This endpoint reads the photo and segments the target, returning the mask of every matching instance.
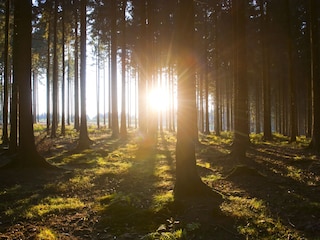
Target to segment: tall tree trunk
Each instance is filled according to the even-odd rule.
[[[310,34],[311,56],[311,78],[312,100],[312,108],[313,112],[312,125],[312,139],[309,147],[316,152],[320,152],[320,83],[319,74],[320,70],[319,61],[319,38],[318,9],[319,5],[317,0],[309,0],[310,22]]]
[[[116,14],[117,10],[117,4],[116,0],[111,0],[112,17],[111,22],[111,62],[112,88],[112,93],[111,91],[112,97],[112,137],[116,139],[119,135],[119,130],[118,111],[118,107],[117,80],[117,22],[117,18]]]
[[[296,82],[295,77],[293,74],[293,43],[292,37],[293,34],[291,28],[291,20],[290,5],[289,0],[286,0],[287,16],[288,39],[288,64],[289,62],[288,69],[289,86],[290,92],[290,142],[295,142],[298,134],[297,113],[297,109],[296,90]]]
[[[57,0],[54,1],[54,6],[53,11],[54,9],[53,29],[53,69],[52,90],[52,120],[51,137],[54,138],[56,137],[56,133],[58,124],[58,61],[57,48],[58,42],[57,37],[57,13],[58,9]]]
[[[146,34],[147,34],[146,25],[146,15],[145,4],[146,6],[145,0],[141,0],[143,1],[140,1],[140,11],[141,21],[140,19],[141,28],[140,37],[141,35],[139,46],[139,52],[140,62],[139,66],[138,83],[138,107],[139,113],[138,111],[139,130],[142,134],[146,134],[147,132],[147,118],[146,97],[146,80],[147,78],[146,73],[146,69],[147,61],[146,54],[143,50],[145,47],[147,43],[147,39]]]
[[[3,95],[4,100],[3,105],[3,119],[2,138],[2,144],[4,145],[8,145],[9,143],[8,130],[8,88],[10,76],[10,72],[9,53],[9,36],[10,16],[10,0],[6,0],[5,11],[5,36],[4,57],[4,87],[3,92],[4,90],[4,97]]]
[[[122,2],[123,13],[122,32],[122,50],[121,55],[122,53],[122,60],[121,58],[122,64],[122,94],[121,99],[122,97],[121,104],[121,124],[120,133],[122,137],[126,137],[127,133],[126,118],[126,72],[126,14],[125,16],[126,8],[126,0]]]
[[[194,133],[197,128],[196,113],[195,79],[195,71],[196,63],[194,51],[194,5],[193,0],[185,0],[179,2],[178,25],[177,24],[176,46],[178,49],[177,59],[178,81],[178,124],[176,150],[176,177],[174,193],[176,199],[182,199],[187,196],[209,195],[213,193],[209,187],[202,182],[197,172],[196,166],[195,149],[195,142]]]
[[[81,0],[80,23],[80,30],[81,34],[80,45],[81,56],[80,61],[80,86],[81,108],[81,116],[80,133],[78,145],[78,149],[82,150],[88,148],[90,145],[91,141],[89,138],[87,128],[86,104],[86,1],[88,0]]]
[[[74,105],[74,129],[79,130],[80,123],[79,120],[79,61],[79,50],[78,23],[78,0],[73,0],[74,7],[75,27],[74,32],[75,30],[74,56]]]
[[[261,1],[261,15],[262,19],[261,26],[262,39],[261,37],[262,45],[262,56],[263,60],[262,71],[263,91],[264,117],[264,125],[263,123],[264,129],[264,134],[263,138],[267,141],[272,140],[271,121],[271,108],[270,85],[270,81],[268,72],[269,70],[269,59],[268,42],[269,44],[268,38],[269,34],[268,33],[269,28],[268,19],[268,9],[264,9],[264,1]]]
[[[51,51],[51,15],[52,7],[50,6],[48,21],[47,26],[47,30],[48,34],[47,39],[47,59],[46,78],[46,112],[47,110],[46,119],[46,123],[47,135],[49,135],[50,131],[51,117],[50,102],[50,75],[51,57],[50,59]]]
[[[61,121],[61,134],[64,135],[65,135],[65,4],[64,0],[63,0],[62,5],[63,10],[62,15],[62,43],[61,41],[62,49],[62,75],[61,92],[62,98]]]
[[[22,167],[31,166],[31,167],[40,166],[46,167],[50,165],[37,153],[33,130],[32,107],[31,80],[31,33],[32,5],[31,0],[15,0],[14,3],[15,8],[14,9],[15,29],[13,51],[14,79],[18,85],[19,93],[19,155],[13,159],[13,161],[6,166]]]
[[[98,37],[97,41],[98,41],[97,45],[96,68],[96,91],[97,99],[96,97],[97,109],[97,128],[100,128],[100,40],[99,31],[98,33]]]
[[[235,49],[236,59],[236,63],[235,68],[236,72],[235,77],[235,97],[234,134],[234,139],[232,153],[231,153],[234,158],[240,160],[244,158],[249,144],[249,133],[248,110],[248,98],[247,77],[246,70],[247,72],[246,59],[246,42],[245,19],[245,6],[246,0],[238,0],[234,2],[234,9],[236,16],[235,39],[237,44]]]

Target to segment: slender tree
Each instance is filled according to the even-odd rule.
[[[122,3],[123,12],[122,27],[122,50],[121,54],[122,70],[122,87],[121,114],[121,124],[120,133],[122,137],[126,137],[127,133],[126,116],[126,70],[126,7],[127,1],[125,0]]]
[[[116,0],[111,0],[112,17],[111,18],[111,68],[112,82],[111,86],[112,90],[111,94],[112,96],[112,137],[116,139],[119,135],[119,130],[118,111],[118,107],[117,80],[117,23],[117,13],[116,15],[117,9],[117,4]]]
[[[58,7],[57,0],[55,0],[53,9],[54,13],[53,24],[53,61],[52,82],[52,116],[51,137],[55,139],[58,125],[58,52],[57,54],[58,39],[57,28],[58,28],[57,24],[58,18]]]
[[[62,73],[61,92],[62,99],[61,106],[62,104],[61,113],[61,134],[64,135],[65,135],[65,94],[66,96],[65,89],[65,39],[66,41],[65,32],[65,21],[66,13],[65,15],[66,9],[65,10],[66,7],[65,2],[66,1],[62,0],[62,16],[61,20],[62,28],[62,37],[61,41],[62,49]]]
[[[262,53],[262,70],[263,92],[263,103],[264,109],[263,134],[264,132],[263,138],[267,141],[272,140],[271,123],[271,109],[270,86],[270,81],[268,72],[269,68],[269,63],[268,40],[268,35],[267,31],[269,30],[268,25],[268,9],[264,7],[264,0],[262,0],[260,5],[261,11],[261,31]]]
[[[288,44],[287,42],[288,49],[288,76],[289,80],[290,98],[290,142],[295,142],[298,134],[297,115],[297,109],[296,88],[296,76],[293,75],[293,38],[292,40],[293,34],[291,28],[291,16],[290,5],[289,0],[286,0],[287,20]]]
[[[74,13],[75,21],[74,19],[75,28],[74,30],[75,34],[74,39],[75,37],[74,46],[74,95],[74,129],[79,130],[80,123],[79,120],[79,46],[78,27],[78,0],[73,0]]]
[[[246,42],[245,19],[245,0],[238,0],[233,2],[233,12],[235,15],[235,44],[236,42],[235,51],[235,58],[236,62],[235,69],[235,95],[234,136],[233,148],[231,153],[234,158],[240,160],[244,158],[249,144],[248,100],[247,72],[246,59]]]
[[[315,151],[320,152],[320,82],[319,75],[320,77],[319,54],[319,25],[318,23],[319,13],[318,9],[319,5],[317,0],[309,0],[308,2],[309,4],[310,28],[311,62],[311,78],[312,100],[312,108],[313,112],[312,116],[312,139],[309,148]]]
[[[87,126],[86,105],[86,36],[86,3],[87,5],[86,0],[81,0],[80,22],[80,29],[81,35],[80,44],[81,56],[80,63],[80,86],[81,108],[81,114],[80,133],[78,145],[78,149],[85,149],[89,147],[91,142],[88,135]]]
[[[3,118],[2,139],[2,144],[4,145],[8,145],[9,141],[8,132],[8,87],[10,75],[9,53],[9,39],[10,9],[10,0],[6,0],[5,11],[5,36],[4,57],[4,87],[3,92],[4,90],[3,111]]]
[[[51,16],[52,8],[51,4],[53,3],[48,3],[49,7],[47,23],[47,57],[46,76],[46,107],[47,107],[46,111],[47,111],[46,121],[47,127],[46,125],[47,130],[47,134],[49,134],[50,130],[51,117],[50,102],[50,75],[51,57],[50,59],[51,51],[51,30],[52,26],[51,21],[52,23]]]

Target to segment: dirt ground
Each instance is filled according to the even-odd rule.
[[[154,147],[150,146],[136,132],[131,132],[127,139],[113,140],[107,130],[90,132],[90,137],[94,142],[90,149],[81,152],[75,151],[77,136],[73,135],[52,139],[41,136],[37,140],[39,152],[53,165],[57,166],[57,170],[33,169],[0,170],[0,239],[320,239],[320,159],[318,155],[304,150],[305,141],[289,144],[285,138],[277,138],[272,142],[264,142],[252,137],[252,144],[247,153],[247,159],[238,162],[230,158],[230,136],[226,134],[219,138],[213,135],[202,136],[197,148],[197,160],[199,173],[205,183],[223,195],[223,203],[218,203],[212,198],[196,198],[174,201],[173,194],[175,167],[175,136],[170,133],[159,134],[158,141]],[[0,164],[6,163],[10,157],[3,151],[0,158]]]

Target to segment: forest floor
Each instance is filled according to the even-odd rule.
[[[108,130],[99,130],[89,127],[90,138],[94,141],[90,149],[80,152],[76,151],[77,134],[70,128],[66,136],[54,139],[48,138],[42,130],[37,130],[37,144],[39,152],[53,165],[58,166],[58,170],[30,169],[0,170],[0,239],[138,239],[300,239],[320,239],[320,156],[304,150],[308,142],[305,138],[298,138],[298,142],[289,144],[287,138],[276,134],[273,142],[263,142],[260,135],[251,135],[251,146],[244,162],[236,162],[229,157],[232,135],[224,132],[220,138],[214,135],[201,135],[197,150],[197,167],[204,182],[224,195],[224,200],[219,206],[210,199],[196,198],[183,202],[174,201],[173,192],[175,173],[175,135],[167,132],[159,133],[156,146],[147,143],[141,135],[131,131],[126,139],[112,139]],[[8,161],[4,151],[0,157],[0,165]]]

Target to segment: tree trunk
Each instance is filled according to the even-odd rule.
[[[249,133],[248,110],[248,98],[247,77],[246,70],[247,72],[246,59],[246,42],[245,19],[245,6],[246,0],[238,0],[234,2],[234,12],[236,15],[235,38],[237,44],[235,50],[236,57],[235,74],[235,95],[234,136],[233,148],[231,153],[234,158],[240,160],[244,158],[249,144]]]
[[[138,108],[139,111],[138,114],[139,130],[144,136],[147,132],[147,118],[146,97],[146,70],[145,70],[147,63],[146,53],[142,50],[146,45],[147,41],[146,32],[147,34],[146,25],[146,20],[145,1],[143,0],[144,1],[140,1],[140,13],[141,19],[140,21],[141,27],[142,25],[140,34],[141,38],[139,46],[139,52],[140,62],[139,66],[138,87],[138,103],[139,107]]]
[[[264,6],[264,1],[262,1],[261,8],[261,14],[262,18],[261,27],[261,33],[262,39],[261,37],[262,47],[262,56],[263,60],[262,71],[263,91],[264,117],[264,134],[263,138],[267,141],[272,140],[271,121],[271,108],[270,87],[270,81],[268,72],[269,70],[269,61],[268,40],[267,40],[269,35],[268,32],[269,28],[268,27],[268,18],[267,13],[268,15],[268,9],[265,10],[263,6]]]
[[[9,144],[8,129],[8,88],[10,76],[10,72],[9,53],[9,34],[10,14],[10,0],[6,0],[5,11],[5,36],[4,57],[4,87],[3,92],[4,90],[4,97],[3,95],[4,100],[3,105],[3,119],[2,138],[2,144],[6,146],[7,145]]]
[[[311,78],[312,100],[312,108],[313,112],[312,125],[312,139],[309,147],[316,152],[320,152],[320,94],[319,63],[319,37],[318,33],[319,29],[318,18],[317,10],[319,5],[317,0],[309,0],[310,22],[310,26],[311,26],[310,30],[311,60]]]
[[[55,138],[58,124],[58,62],[57,47],[58,43],[57,38],[57,14],[58,8],[57,1],[58,0],[54,1],[54,6],[53,11],[54,9],[53,29],[53,69],[52,90],[52,121],[51,134],[51,138]]]
[[[19,93],[19,146],[18,157],[16,157],[5,167],[24,167],[28,166],[33,167],[39,166],[44,167],[50,166],[38,153],[36,149],[33,130],[32,107],[31,78],[31,33],[32,29],[31,25],[32,7],[31,0],[14,0],[14,16],[15,26],[13,50],[14,79],[18,85]]]
[[[97,127],[99,130],[100,126],[100,40],[99,31],[98,34],[97,41],[98,41],[97,45],[97,49],[96,54],[97,54],[96,59],[96,96],[97,110],[96,115],[97,119]]]
[[[117,26],[116,24],[117,20],[116,16],[117,8],[117,4],[116,0],[111,0],[112,17],[111,22],[111,70],[112,80],[111,84],[112,92],[111,91],[112,99],[112,137],[114,138],[118,138],[119,134],[119,130],[118,111],[118,107],[117,80]]]
[[[62,39],[61,43],[62,47],[62,75],[61,92],[62,98],[61,121],[61,135],[65,136],[65,5],[63,0],[62,6],[63,10],[62,15]]]
[[[46,121],[47,127],[46,125],[47,133],[49,136],[50,130],[51,119],[50,100],[50,75],[51,57],[50,59],[51,51],[51,15],[52,7],[50,7],[49,15],[48,19],[47,28],[48,33],[47,40],[47,59],[46,78],[46,100],[47,100],[46,104],[47,110]]]
[[[293,58],[292,54],[293,50],[293,43],[292,36],[293,34],[291,30],[291,20],[290,7],[289,0],[286,0],[287,16],[288,41],[288,64],[289,62],[288,69],[289,84],[290,94],[290,131],[289,129],[290,135],[290,142],[295,142],[298,134],[297,117],[297,111],[296,92],[296,82],[295,77],[293,74]]]
[[[89,148],[91,141],[89,138],[87,128],[86,104],[86,0],[81,0],[80,23],[80,33],[81,31],[80,48],[81,53],[80,60],[80,87],[81,109],[81,116],[80,133],[78,145],[78,149],[81,150]]]
[[[127,133],[126,116],[126,68],[126,18],[125,14],[126,8],[126,2],[128,1],[124,0],[122,4],[123,11],[122,34],[122,53],[121,51],[122,57],[121,61],[122,63],[122,94],[121,99],[122,97],[121,104],[121,127],[120,131],[121,137],[126,137]]]
[[[193,196],[210,195],[214,192],[209,187],[202,182],[197,172],[196,166],[195,149],[195,142],[194,133],[197,128],[196,113],[195,79],[195,73],[196,61],[194,58],[194,5],[193,0],[185,0],[179,2],[177,33],[176,46],[178,49],[177,59],[178,81],[178,121],[177,132],[176,155],[176,179],[174,193],[176,199],[182,199],[187,196]]]
[[[80,123],[79,122],[79,61],[78,63],[79,57],[79,48],[78,43],[79,39],[78,34],[78,3],[74,0],[73,5],[74,3],[75,26],[75,30],[74,28],[75,33],[74,52],[74,99],[75,108],[74,111],[74,128],[77,130],[79,130]]]

